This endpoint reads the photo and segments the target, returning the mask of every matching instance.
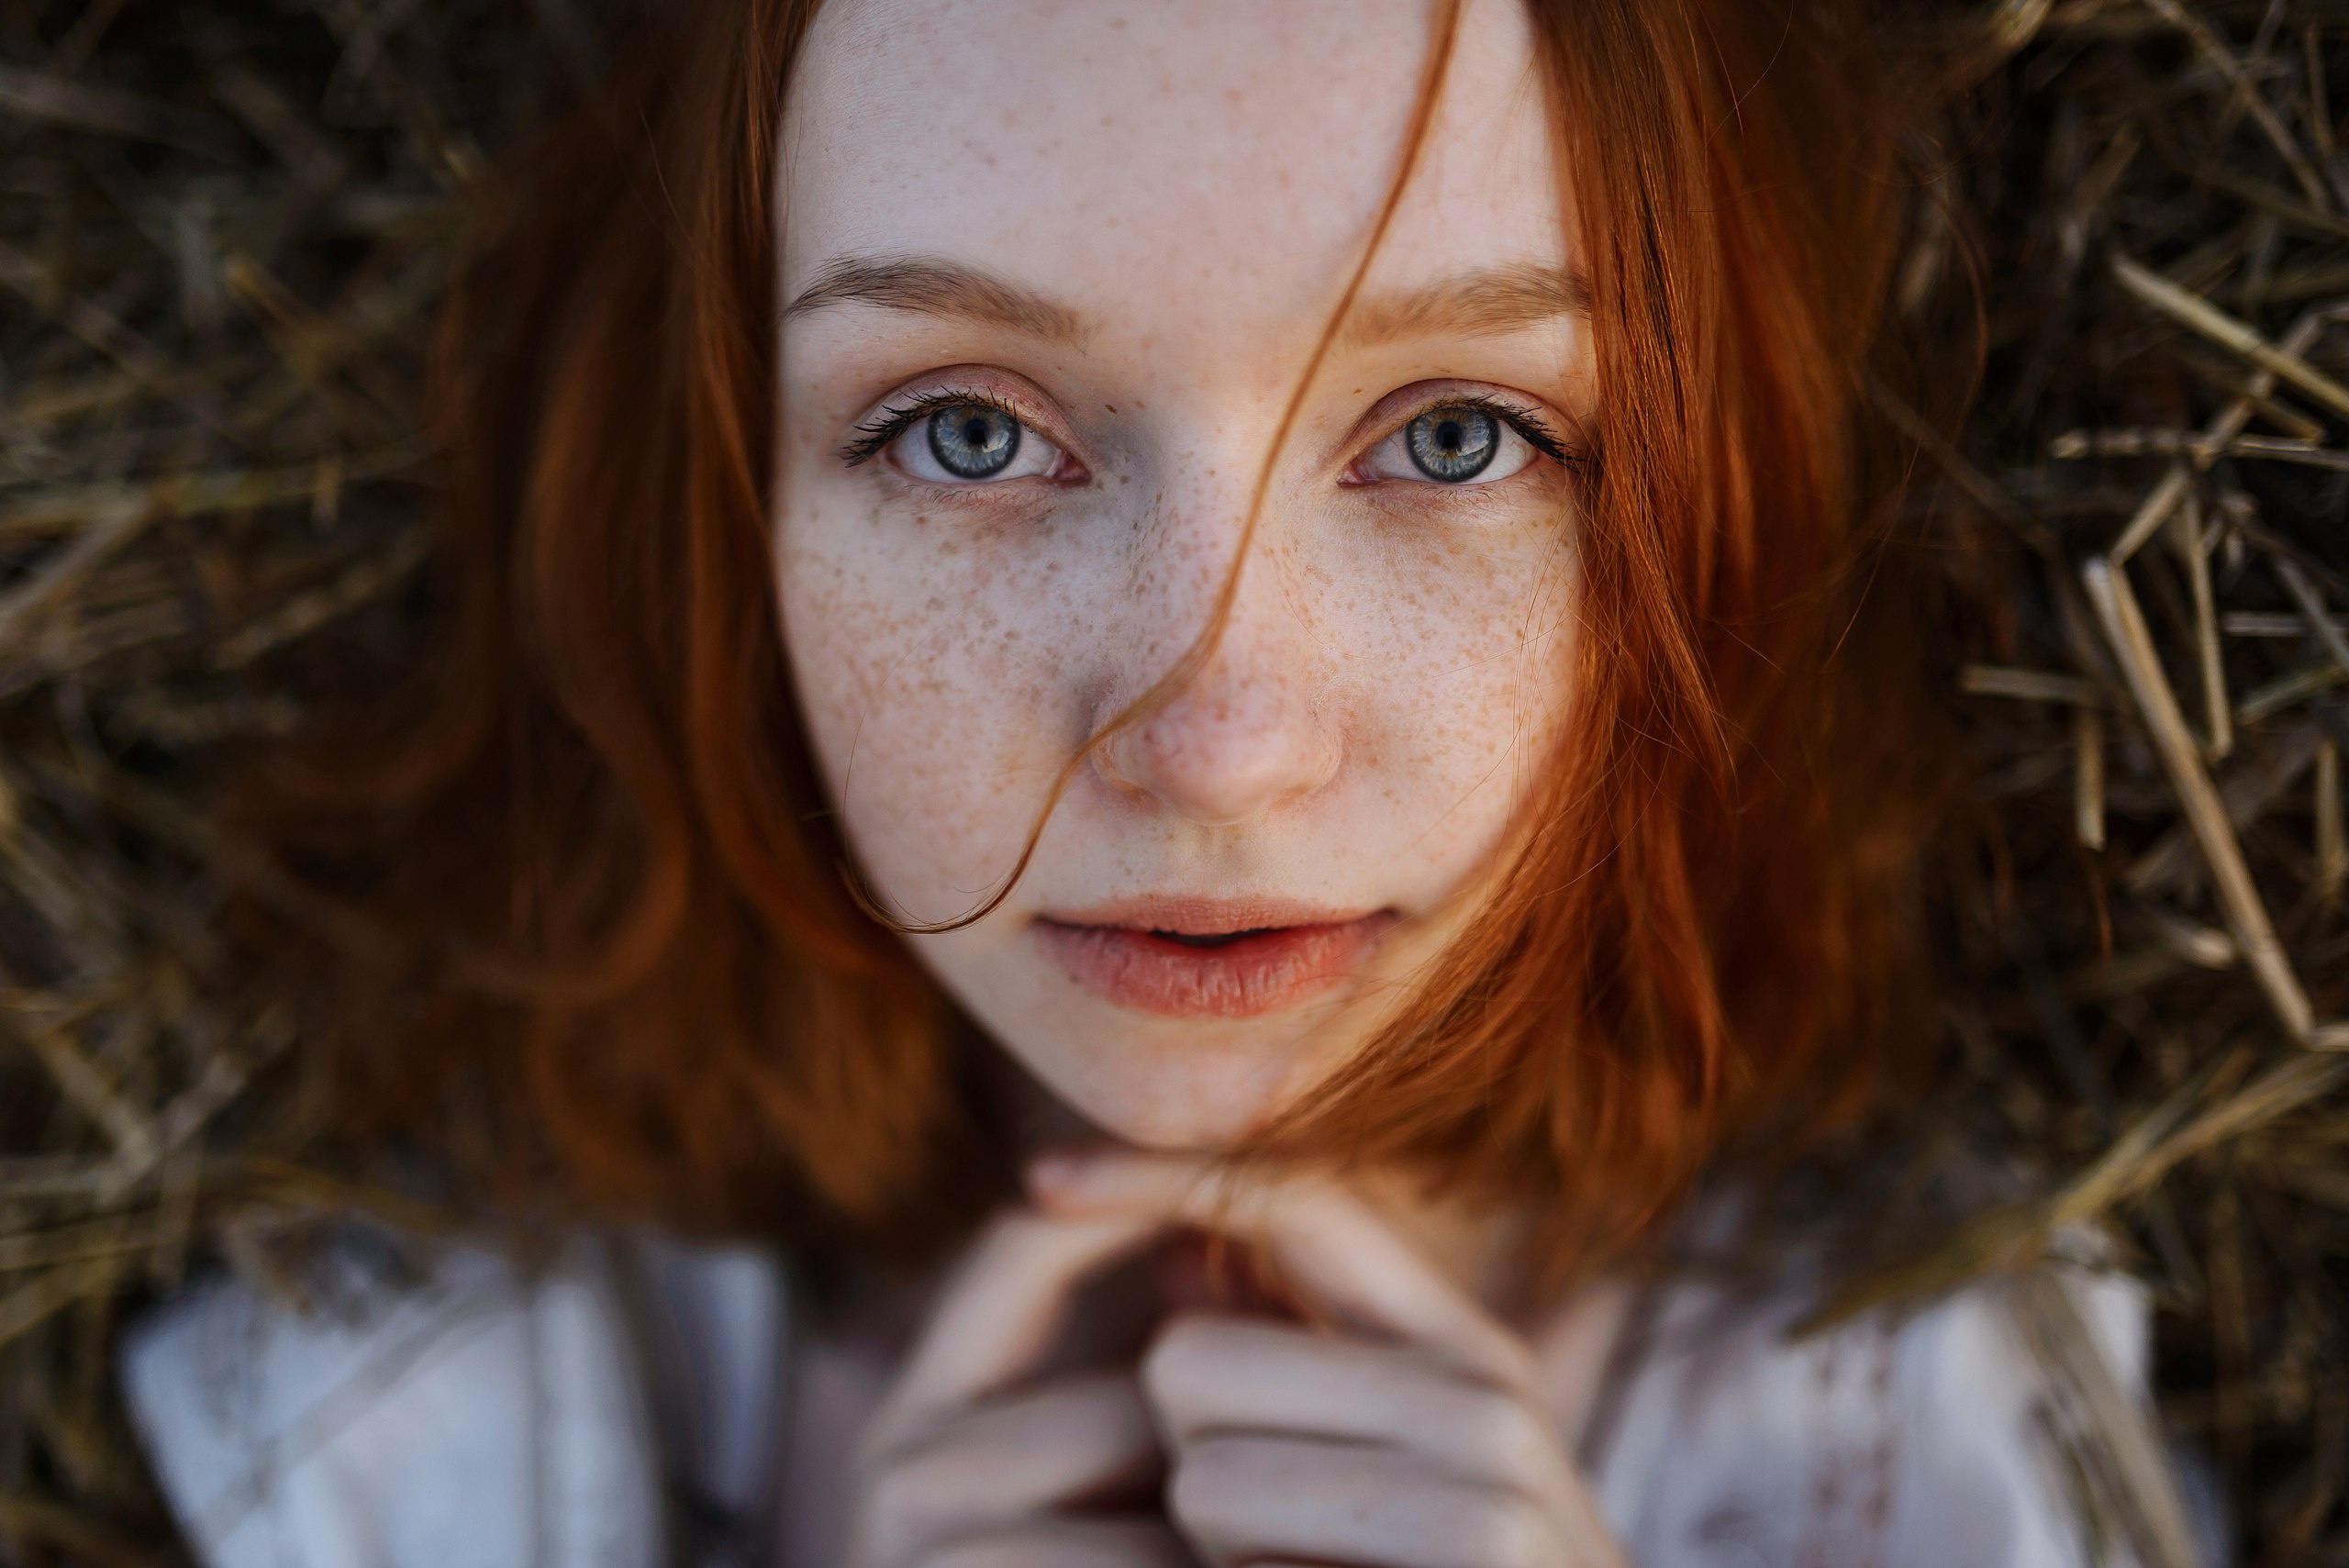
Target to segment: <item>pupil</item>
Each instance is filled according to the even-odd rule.
[[[928,420],[928,443],[934,459],[950,473],[961,479],[983,479],[1007,469],[1019,450],[1022,428],[1017,419],[998,409],[981,405],[964,405],[939,410]]]
[[[1501,434],[1498,418],[1478,408],[1453,408],[1430,411],[1413,419],[1406,429],[1407,446],[1415,466],[1427,477],[1441,483],[1458,484],[1473,478],[1488,467],[1499,451]]]

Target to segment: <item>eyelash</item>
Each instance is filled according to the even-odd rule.
[[[881,453],[916,421],[942,408],[977,405],[994,409],[1029,428],[1033,428],[1027,417],[1008,400],[982,392],[937,389],[914,395],[903,405],[885,407],[852,431],[852,439],[839,450],[839,458],[848,467],[857,467]]]
[[[1481,412],[1508,424],[1537,451],[1565,467],[1578,467],[1584,462],[1583,453],[1572,448],[1537,413],[1487,394],[1481,393],[1435,399],[1419,406],[1394,428],[1400,428],[1426,414],[1440,408],[1467,408]]]
[[[977,405],[992,408],[1027,426],[1027,417],[1008,400],[982,392],[935,389],[915,395],[903,405],[885,407],[852,430],[852,439],[841,446],[837,455],[846,467],[859,467],[882,452],[916,421],[942,408]],[[1397,428],[1436,408],[1468,407],[1506,422],[1538,451],[1564,467],[1578,468],[1586,462],[1583,453],[1569,447],[1538,414],[1486,393],[1432,400],[1398,423]]]

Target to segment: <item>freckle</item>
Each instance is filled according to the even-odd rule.
[[[1115,406],[1104,404],[1105,412],[1114,415],[1119,412]]]

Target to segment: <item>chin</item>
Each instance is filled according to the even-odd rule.
[[[1365,1045],[1379,1018],[1377,1011],[1344,996],[1250,1018],[1171,1018],[1113,1004],[1071,984],[1054,967],[1026,962],[1010,964],[956,962],[963,955],[942,942],[917,948],[949,991],[996,1044],[1040,1088],[1098,1135],[1151,1151],[1212,1154],[1239,1148]]]
[[[1097,1128],[1119,1142],[1141,1151],[1168,1153],[1209,1154],[1223,1153],[1242,1144],[1248,1133],[1264,1118],[1262,1113],[1223,1117],[1198,1114],[1142,1103],[1102,1107],[1078,1106]]]
[[[1311,1074],[1305,1061],[1284,1051],[1269,1062],[1234,1052],[1228,1041],[1200,1049],[1151,1037],[1159,1031],[1134,1031],[1105,1053],[1099,1036],[1061,1051],[1012,1051],[1057,1098],[1108,1136],[1138,1149],[1163,1152],[1219,1153],[1239,1147],[1298,1097],[1296,1086]]]

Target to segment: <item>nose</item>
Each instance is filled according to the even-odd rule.
[[[1256,557],[1246,561],[1231,611],[1202,667],[1162,707],[1110,737],[1095,751],[1095,770],[1118,793],[1202,828],[1236,828],[1312,795],[1337,774],[1342,753],[1341,721],[1321,699],[1329,685],[1326,655],[1310,634],[1303,607],[1278,591],[1279,565],[1260,544]],[[1212,596],[1204,606],[1194,597],[1190,621],[1170,639],[1139,639],[1162,650],[1154,665],[1137,661],[1097,715],[1097,728],[1112,722],[1170,667],[1211,615]]]

